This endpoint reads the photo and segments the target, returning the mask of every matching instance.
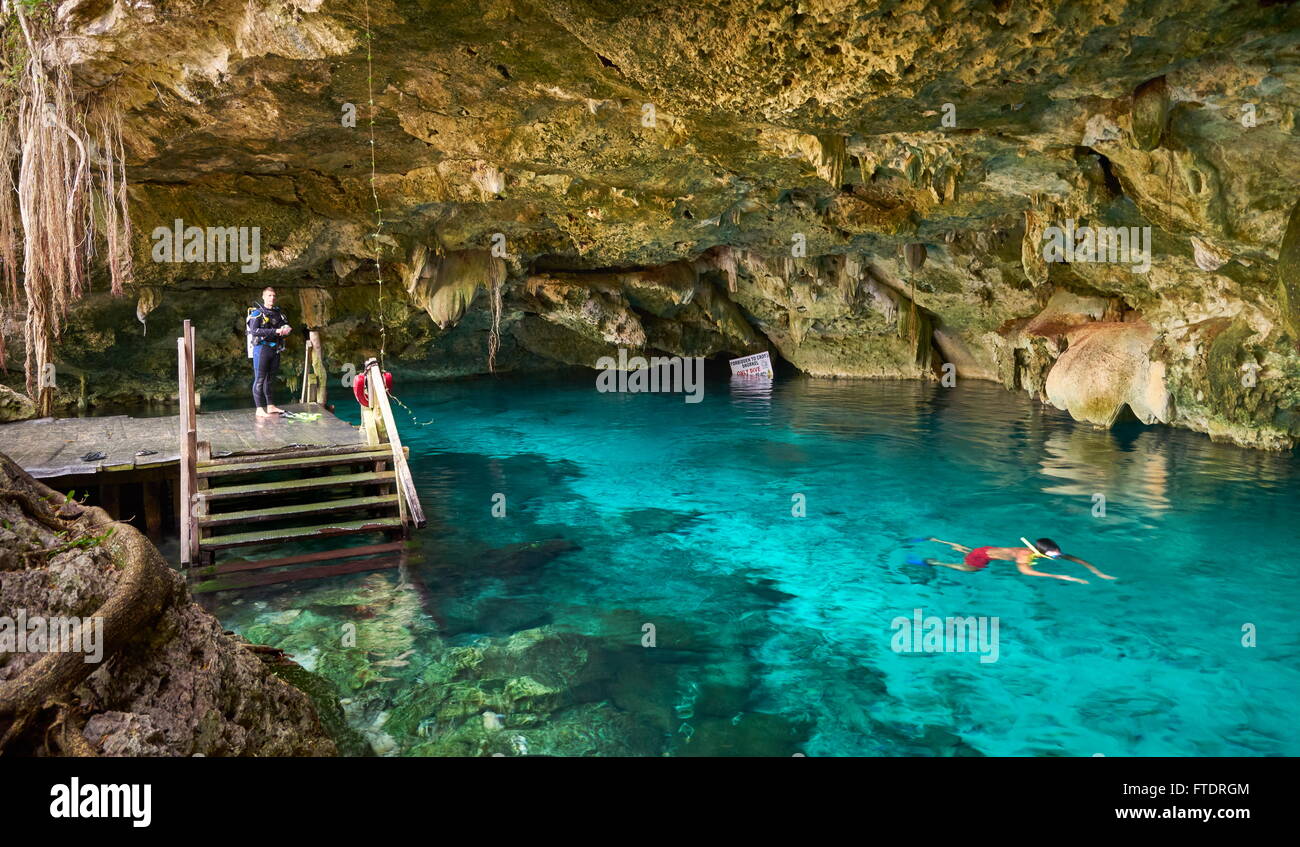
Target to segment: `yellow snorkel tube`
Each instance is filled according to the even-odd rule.
[[[1028,541],[1025,537],[1021,537],[1021,540],[1032,553],[1031,561],[1037,558],[1043,558],[1050,559],[1054,557],[1048,556],[1037,549],[1034,544]]]

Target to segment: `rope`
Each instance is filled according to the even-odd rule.
[[[379,288],[379,298],[378,305],[381,340],[379,355],[380,370],[384,370],[384,361],[386,349],[386,323],[384,315],[385,294],[380,257],[380,236],[383,222],[376,184],[375,131],[375,104],[373,92],[372,35],[368,0],[366,0],[365,8],[367,80],[369,111],[369,139],[371,172],[370,184],[376,217],[376,228],[372,235],[374,246],[374,259]]]
[[[373,90],[373,68],[372,47],[373,35],[371,27],[369,1],[365,0],[365,15],[367,79],[367,88],[369,111],[370,185],[376,220],[375,230],[372,234],[374,245],[374,260],[379,289],[378,307],[381,341],[378,359],[381,373],[385,370],[384,363],[386,348],[386,322],[384,313],[385,293],[381,262],[379,237],[382,231],[383,217],[376,186],[375,121],[376,111]],[[434,420],[419,421],[412,410],[396,396],[392,392],[388,392],[389,399],[398,404],[410,417],[413,424],[419,426],[430,426]]]

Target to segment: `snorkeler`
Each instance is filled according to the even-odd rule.
[[[1103,573],[1092,564],[1077,557],[1063,553],[1055,542],[1047,538],[1041,538],[1032,544],[1025,538],[1021,539],[1026,547],[1003,547],[985,546],[973,549],[965,546],[935,538],[930,538],[926,540],[948,545],[958,552],[966,554],[963,563],[947,563],[932,559],[919,560],[915,563],[941,566],[968,572],[983,569],[993,560],[1015,562],[1021,574],[1048,577],[1087,584],[1086,580],[1064,575],[1043,572],[1035,569],[1033,564],[1036,559],[1068,560],[1082,565],[1099,577],[1105,579],[1116,579]]]

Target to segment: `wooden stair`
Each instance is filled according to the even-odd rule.
[[[178,373],[181,390],[181,500],[192,505],[181,517],[181,563],[190,567],[192,576],[206,579],[192,589],[198,592],[222,590],[339,573],[351,573],[393,566],[406,560],[405,540],[410,530],[425,527],[425,518],[407,461],[409,451],[401,443],[378,365],[373,359],[366,363],[366,385],[374,407],[362,409],[361,442],[329,446],[306,446],[274,451],[212,457],[209,443],[196,438],[193,384],[193,329],[188,320],[178,341]],[[237,550],[290,544],[297,552],[278,558],[253,558],[217,563],[217,555]],[[388,537],[387,543],[340,547],[333,538],[378,534]],[[314,332],[307,356],[324,373],[319,340]],[[318,379],[310,402],[324,403],[324,381]],[[334,562],[290,571],[284,568],[315,562]],[[254,570],[261,572],[232,579],[228,574]]]
[[[393,456],[387,445],[380,447],[361,444],[343,447],[282,451],[197,461],[196,522],[200,555],[238,547],[266,545],[360,533],[403,531],[398,494],[394,489],[395,473],[385,468]],[[254,476],[260,481],[245,481]]]

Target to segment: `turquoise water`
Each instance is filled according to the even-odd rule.
[[[487,643],[533,627],[588,636],[611,648],[607,681],[587,695],[648,728],[649,754],[966,755],[1300,755],[1292,707],[1300,692],[1300,578],[1295,563],[1300,485],[1296,458],[1215,444],[1200,434],[1137,424],[1099,432],[996,386],[967,382],[953,389],[918,383],[780,378],[774,384],[710,380],[698,405],[672,394],[598,394],[590,374],[559,377],[479,379],[397,389],[426,427],[402,426],[430,526],[418,536],[425,611],[448,644]],[[909,539],[932,535],[977,547],[1048,536],[1118,579],[1103,581],[1068,563],[1041,567],[1089,579],[1086,585],[1021,575],[1007,562],[973,574],[908,564],[908,555],[955,560],[948,548]],[[895,652],[892,621],[917,609],[927,616],[998,618],[997,661],[983,662],[972,652]],[[505,566],[489,552],[516,543],[559,537],[581,548]],[[496,494],[505,495],[505,517],[492,516]],[[646,623],[654,626],[655,647],[642,646]],[[1258,646],[1242,646],[1248,623]],[[358,419],[350,399],[339,411]],[[791,514],[801,494],[805,516]]]

